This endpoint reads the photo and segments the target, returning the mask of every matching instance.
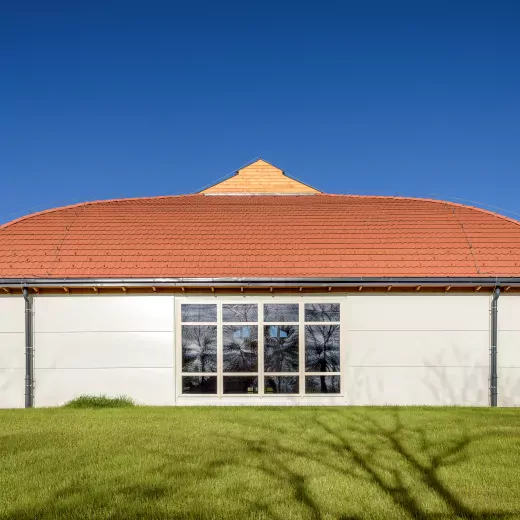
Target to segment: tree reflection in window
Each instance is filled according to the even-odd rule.
[[[264,304],[264,321],[269,322],[298,322],[299,318],[299,304]]]
[[[228,376],[224,376],[223,381],[223,394],[258,394],[258,378],[256,377]]]
[[[299,369],[299,333],[298,326],[294,325],[269,325],[264,327],[264,369],[268,372],[297,372]]]
[[[258,369],[258,326],[237,326],[223,325],[223,368],[224,372],[256,372]]]
[[[183,322],[217,322],[217,308],[216,304],[181,304],[181,318]]]
[[[340,322],[340,305],[336,303],[318,303],[316,304],[305,304],[305,321],[314,322]]]
[[[183,372],[217,372],[217,326],[189,325],[182,325],[182,368]]]
[[[264,392],[267,394],[299,394],[299,376],[266,376],[264,385],[265,387]]]
[[[340,372],[340,329],[339,325],[333,325],[326,324],[322,325],[305,325],[305,368],[306,372]]]
[[[217,394],[217,376],[207,376],[195,377],[192,376],[188,377],[182,377],[182,394]]]
[[[330,376],[319,375],[315,376],[305,376],[305,390],[307,394],[318,393],[322,394],[329,393],[340,393],[340,376]]]
[[[223,304],[222,309],[222,318],[224,322],[254,322],[258,321],[258,304]]]

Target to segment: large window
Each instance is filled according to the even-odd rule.
[[[340,315],[339,304],[323,303],[319,304],[305,304],[305,393],[340,393],[340,327],[339,323]]]
[[[245,395],[279,395],[339,394],[341,386],[340,335],[340,303],[232,303],[218,302],[214,303],[181,303],[181,364],[182,394]]]
[[[258,306],[254,304],[222,304],[222,323],[221,327],[222,341],[222,352],[223,394],[258,394],[258,374],[259,370],[258,351]]]
[[[181,331],[182,343],[182,394],[217,394],[217,304],[192,304],[181,306],[181,318],[183,323]]]

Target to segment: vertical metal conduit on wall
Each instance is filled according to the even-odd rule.
[[[498,299],[500,295],[500,286],[496,286],[494,291],[491,306],[491,337],[490,360],[490,404],[492,408],[497,406],[498,389],[497,356],[498,330]]]
[[[33,348],[32,325],[32,298],[29,294],[28,287],[23,287],[23,295],[25,302],[25,408],[31,408],[34,404],[34,363]]]

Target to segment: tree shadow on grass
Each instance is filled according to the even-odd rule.
[[[422,428],[405,426],[398,409],[387,409],[386,414],[391,414],[392,419],[390,427],[376,420],[373,413],[351,412],[346,416],[340,411],[329,410],[312,413],[311,419],[313,434],[302,442],[302,447],[294,447],[294,443],[286,443],[282,441],[285,430],[272,427],[261,440],[237,436],[235,440],[242,443],[250,457],[244,457],[255,468],[282,486],[288,486],[295,502],[301,505],[312,520],[321,520],[326,517],[341,520],[372,517],[368,512],[363,512],[363,504],[353,504],[349,497],[345,497],[345,508],[353,512],[348,514],[325,512],[310,483],[310,476],[292,469],[291,460],[303,460],[327,473],[328,478],[344,478],[368,484],[371,488],[389,499],[401,513],[389,513],[389,517],[405,517],[423,520],[459,518],[470,520],[482,520],[520,518],[520,509],[514,511],[482,510],[467,505],[440,475],[446,468],[469,461],[469,445],[492,434],[473,435],[466,433],[450,439],[432,440]],[[265,512],[272,520],[281,520],[275,503],[256,501],[250,505]],[[242,420],[242,425],[249,427],[254,423]],[[381,511],[380,517],[385,518],[385,511]]]
[[[165,461],[159,465],[150,465],[148,473],[143,473],[135,476],[130,472],[108,477],[99,470],[99,480],[95,481],[91,474],[85,481],[81,475],[81,470],[89,470],[88,466],[78,466],[78,475],[74,480],[53,489],[44,500],[39,500],[32,504],[24,505],[6,514],[0,513],[1,520],[78,519],[98,518],[112,520],[135,520],[139,519],[176,520],[191,518],[199,520],[215,520],[219,519],[210,510],[198,509],[192,512],[175,510],[176,487],[185,484],[189,478],[199,480],[216,478],[218,470],[229,462],[219,458],[204,466],[189,467],[190,458],[182,456],[170,456],[167,450],[147,450],[151,454],[155,453]],[[140,454],[135,454],[138,460]]]
[[[158,484],[136,483],[117,489],[111,487],[107,489],[96,488],[92,489],[84,485],[76,484],[62,488],[53,494],[51,498],[34,506],[22,507],[5,515],[0,515],[1,519],[18,520],[62,519],[79,520],[83,519],[96,518],[111,520],[135,520],[139,519],[174,520],[185,520],[189,518],[195,518],[199,520],[217,520],[214,515],[197,512],[192,517],[183,512],[172,512],[166,507],[159,505],[158,501],[171,494],[170,486]]]
[[[196,440],[187,448],[172,450],[167,447],[178,441],[174,432],[157,431],[150,446],[136,444],[133,448],[140,464],[145,464],[145,470],[135,476],[129,471],[118,474],[114,480],[102,475],[99,481],[76,479],[51,492],[46,499],[34,505],[22,507],[1,518],[20,519],[71,518],[135,519],[139,518],[216,520],[220,518],[284,520],[288,517],[315,520],[357,520],[363,518],[415,518],[422,520],[461,518],[477,520],[520,518],[520,511],[484,510],[471,506],[469,499],[465,501],[445,476],[449,469],[471,461],[471,445],[494,434],[491,429],[480,435],[467,433],[432,437],[426,430],[408,425],[398,409],[360,411],[324,408],[301,410],[296,426],[287,423],[287,417],[280,408],[275,421],[262,421],[263,414],[237,413],[215,442],[198,444]],[[316,475],[326,484],[322,489],[316,483]],[[334,500],[329,500],[330,489],[334,489]],[[102,472],[97,466],[90,475]],[[175,507],[180,496],[185,502]],[[209,447],[215,451],[208,453],[201,452]]]

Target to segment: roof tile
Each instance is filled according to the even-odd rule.
[[[267,277],[432,276],[520,276],[520,223],[486,211],[446,202],[404,198],[314,194],[309,195],[215,196],[195,195],[104,201],[56,209],[28,216],[0,227],[0,278],[59,277]]]

